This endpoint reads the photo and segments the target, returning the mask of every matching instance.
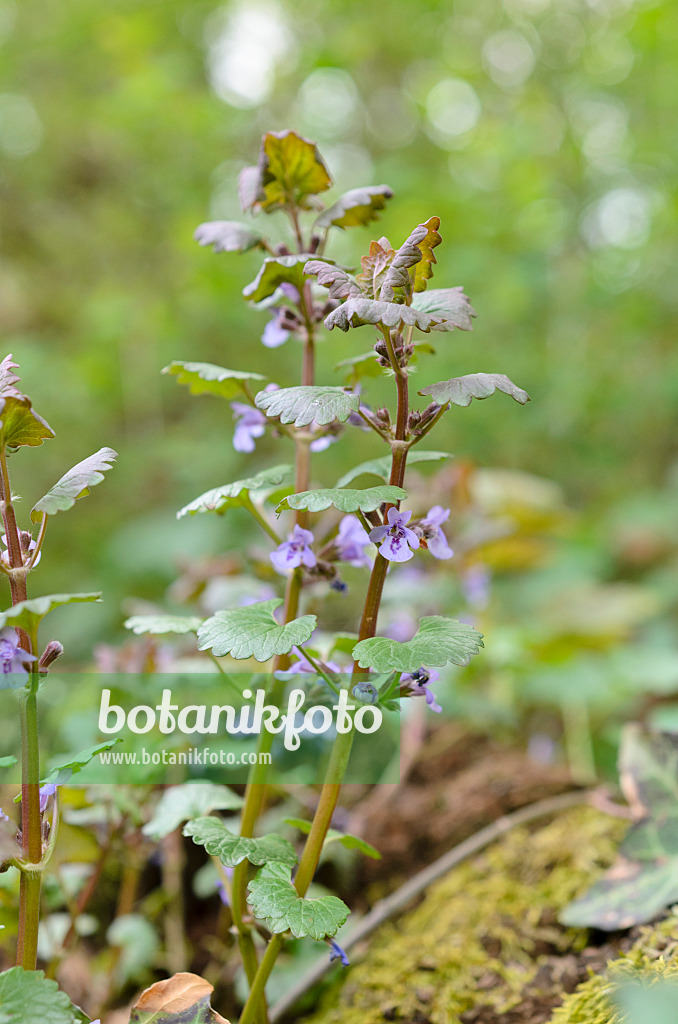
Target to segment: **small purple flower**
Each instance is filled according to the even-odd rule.
[[[435,713],[442,713],[442,708],[437,702],[435,695],[427,688],[439,679],[440,674],[436,671],[421,667],[413,673],[401,675],[400,690],[401,696],[409,697],[424,696],[427,704]]]
[[[28,677],[28,672],[24,663],[36,660],[36,656],[25,651],[19,646],[14,628],[6,627],[0,631],[0,674],[11,674],[17,677]]]
[[[274,567],[280,574],[285,575],[291,570],[302,565],[311,568],[315,566],[317,561],[315,554],[310,546],[314,539],[312,532],[301,527],[297,524],[289,535],[287,540],[279,545],[269,556]]]
[[[236,451],[250,453],[255,450],[255,440],[263,436],[266,428],[267,418],[260,410],[241,402],[232,402],[231,407],[236,419],[235,431],[233,439],[233,446]]]
[[[40,812],[44,814],[47,809],[50,798],[55,795],[57,788],[57,784],[46,784],[40,788],[39,794],[40,800]]]
[[[423,532],[424,544],[436,559],[448,559],[452,557],[454,552],[449,546],[441,525],[449,518],[450,510],[435,504],[429,511],[426,517],[422,519],[419,525]]]
[[[280,311],[278,307],[272,307],[269,311],[272,315],[265,327],[261,339],[263,345],[268,348],[276,348],[284,344],[290,338],[290,332],[280,326]]]
[[[10,818],[2,811],[2,808],[0,808],[0,822],[9,822]]]
[[[21,531],[20,536],[22,558],[24,566],[30,560],[37,545],[36,540],[30,537],[30,533]],[[0,561],[9,568],[10,564],[9,548],[7,535],[3,533],[0,538],[6,550],[0,551]],[[43,552],[39,552],[34,564],[37,565],[41,558]]]
[[[388,525],[377,527],[370,532],[369,539],[376,544],[380,544],[379,551],[384,558],[398,562],[403,562],[413,558],[413,550],[419,548],[420,542],[415,533],[406,526],[412,515],[412,511],[402,512],[393,507],[388,510],[387,517]]]
[[[309,673],[317,675],[316,669],[305,659],[299,659],[290,665],[286,672],[291,673]],[[331,661],[321,663],[323,668],[335,673],[342,673],[342,667]]]
[[[371,562],[365,549],[372,542],[356,515],[346,515],[341,520],[335,544],[338,559],[357,567],[371,567]]]
[[[336,434],[326,433],[311,442],[309,446],[310,451],[316,453],[326,450],[339,439]],[[316,427],[315,420],[311,425],[311,430]]]
[[[379,700],[379,694],[377,689],[374,684],[367,681],[362,681],[352,688],[352,695],[365,704],[376,704]]]
[[[330,963],[336,960],[340,960],[342,966],[347,967],[351,965],[349,959],[343,948],[333,939],[328,939],[327,941],[330,948]]]
[[[227,885],[222,877],[219,877],[217,884],[217,891],[223,905],[227,907],[230,906],[230,899]],[[234,868],[224,867],[224,871],[226,876],[229,880],[232,879]]]

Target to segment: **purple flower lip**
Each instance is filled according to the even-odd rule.
[[[439,679],[440,674],[436,671],[421,667],[415,671],[402,675],[400,681],[400,693],[402,697],[411,697],[424,696],[427,704],[435,713],[442,713],[442,708],[437,702],[435,695],[428,687]]]
[[[297,524],[289,535],[287,540],[281,543],[269,556],[274,567],[280,574],[285,575],[290,571],[302,565],[312,569],[317,563],[316,556],[311,547],[314,539],[312,532],[301,527]]]
[[[379,545],[379,552],[385,558],[392,561],[401,562],[407,561],[413,557],[413,553],[420,545],[419,537],[406,525],[412,516],[412,511],[402,512],[392,506],[388,511],[387,516],[388,525],[379,526],[370,531],[369,538],[372,542]]]
[[[333,939],[328,939],[327,941],[330,948],[330,962],[336,960],[340,960],[342,966],[347,967],[351,965],[349,959],[343,948]]]
[[[338,560],[348,563],[356,567],[371,567],[371,561],[368,556],[365,549],[372,541],[355,515],[346,515],[341,519],[337,536],[334,543]]]
[[[28,671],[25,663],[36,661],[36,656],[27,652],[20,647],[18,643],[16,632],[13,627],[5,627],[0,632],[0,674],[10,674],[19,678],[28,677]]]
[[[443,560],[451,558],[455,554],[449,546],[441,525],[449,518],[450,510],[437,505],[431,508],[425,518],[421,520],[418,527],[421,532],[421,546],[428,549],[435,558]]]
[[[45,813],[50,798],[55,795],[58,784],[46,784],[41,787],[39,792],[40,802],[40,812]]]

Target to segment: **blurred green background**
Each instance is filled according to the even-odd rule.
[[[26,391],[57,433],[57,439],[12,458],[14,486],[28,508],[69,466],[105,444],[120,451],[119,465],[90,498],[51,522],[46,553],[32,592],[104,589],[106,605],[54,621],[74,655],[86,656],[96,640],[118,636],[128,596],[160,600],[181,558],[239,545],[243,520],[175,522],[174,511],[200,492],[238,476],[244,461],[231,448],[231,412],[215,398],[192,398],[159,370],[172,359],[208,360],[239,369],[266,371],[275,358],[281,385],[295,381],[299,351],[291,344],[273,355],[258,342],[267,315],[248,310],[239,293],[259,269],[257,254],[216,256],[193,243],[192,231],[203,219],[240,217],[234,182],[242,165],[255,161],[261,132],[291,127],[317,140],[340,190],[383,180],[397,193],[379,224],[340,237],[333,254],[350,263],[382,232],[399,243],[415,224],[437,213],[442,221],[435,286],[463,284],[479,314],[473,334],[440,335],[436,363],[421,360],[418,385],[477,370],[506,373],[533,396],[525,410],[501,397],[451,412],[436,444],[479,463],[541,474],[561,484],[569,502],[605,533],[611,512],[649,493],[656,509],[675,465],[678,357],[673,335],[678,295],[675,278],[678,9],[674,3],[625,0],[390,0],[247,0],[222,4],[200,0],[0,0],[0,320],[4,349],[19,361]],[[370,330],[327,336],[320,360],[320,379],[341,384],[333,364],[370,347]],[[361,434],[317,457],[317,479],[330,483],[374,443]],[[257,467],[269,462],[275,442],[265,442],[253,457]]]

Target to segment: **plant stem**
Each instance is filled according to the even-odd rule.
[[[243,506],[255,520],[266,534],[271,538],[277,546],[282,542],[280,537],[269,523],[261,512],[254,504],[251,499],[248,493],[242,502]]]

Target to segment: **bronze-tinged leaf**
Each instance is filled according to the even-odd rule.
[[[342,300],[352,296],[361,295],[360,288],[355,279],[344,270],[320,260],[311,260],[304,265],[304,274],[317,277],[318,284],[329,289],[329,298]]]
[[[210,1005],[210,998],[214,987],[199,976],[189,973],[179,973],[170,978],[154,984],[144,991],[133,1008],[130,1019],[130,1024],[229,1024]]]
[[[55,437],[53,430],[45,420],[33,410],[31,400],[18,392],[14,394],[10,393],[0,398],[0,443],[1,447],[16,448],[22,446],[37,446],[42,444],[44,439]]]
[[[329,189],[333,182],[315,144],[291,130],[268,133],[263,137],[258,166],[259,180],[259,192],[257,199],[261,209],[268,213],[285,206],[295,205],[305,209],[312,208],[307,197],[316,195]]]
[[[11,352],[0,363],[0,396],[5,396],[10,395],[17,396],[21,396],[21,392],[14,386],[20,382],[20,377],[13,371],[19,367],[13,360]]]
[[[432,265],[436,260],[432,250],[442,241],[441,237],[437,230],[440,224],[440,218],[432,217],[426,222],[417,226],[396,253],[380,287],[379,298],[383,301],[408,302],[413,293],[425,290],[427,281],[433,274]]]
[[[389,186],[383,185],[361,187],[353,189],[344,194],[331,206],[320,214],[314,223],[314,230],[326,230],[333,225],[343,229],[348,227],[366,225],[377,218],[378,212],[384,208],[387,200],[393,197],[393,191]]]
[[[391,265],[395,256],[395,252],[386,236],[370,243],[369,253],[361,259],[362,272],[356,279],[365,295],[371,298],[378,298],[385,276]]]

